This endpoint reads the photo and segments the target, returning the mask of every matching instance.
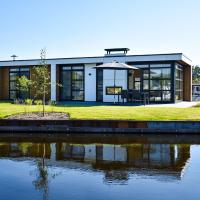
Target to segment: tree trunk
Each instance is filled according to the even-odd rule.
[[[45,87],[44,85],[43,96],[43,118],[45,115]]]

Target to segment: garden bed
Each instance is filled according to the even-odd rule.
[[[69,119],[69,114],[60,112],[46,112],[44,116],[42,112],[35,112],[31,113],[24,113],[20,114],[12,115],[6,118],[6,119],[23,120],[64,120]]]

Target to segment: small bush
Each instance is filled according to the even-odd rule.
[[[16,104],[23,104],[25,102],[21,99],[14,99],[13,103]]]
[[[25,105],[32,105],[33,104],[33,100],[31,99],[25,99]]]
[[[19,99],[14,99],[14,102],[12,103],[16,104],[20,104],[20,103]]]
[[[49,104],[47,105],[54,106],[56,105],[56,101],[49,100],[48,103]]]
[[[42,105],[43,101],[42,103],[42,100],[36,100],[35,99],[34,104],[40,106],[38,105]]]
[[[196,107],[200,108],[200,103],[197,103],[197,104],[192,107]]]

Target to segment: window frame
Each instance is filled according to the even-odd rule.
[[[73,65],[65,64],[61,65],[59,65],[60,73],[60,82],[62,86],[63,80],[63,76],[62,72],[65,71],[71,72],[70,73],[71,78],[70,83],[70,97],[69,99],[63,98],[63,93],[62,95],[63,89],[63,87],[60,87],[59,98],[62,101],[84,101],[85,99],[85,68],[84,64],[71,64]],[[83,86],[83,89],[79,90],[75,89],[74,90],[72,86],[73,82],[82,82]],[[81,79],[74,79],[72,78],[73,72],[80,72],[78,71],[82,72],[83,78]],[[80,99],[74,99],[72,94],[74,93],[72,92],[83,92],[83,98],[79,100]]]
[[[155,103],[170,103],[174,102],[174,86],[175,88],[174,79],[174,61],[147,61],[144,62],[128,62],[129,65],[137,66],[141,72],[141,92],[145,92],[149,94],[149,98],[150,96],[150,92],[159,91],[161,92],[161,100],[157,101],[155,101],[151,99],[150,102]],[[150,74],[150,70],[153,69],[167,69],[165,68],[170,68],[170,73],[169,77],[166,77],[163,72],[163,76],[161,80],[161,89],[159,90],[151,90],[150,87],[150,79],[151,81]],[[170,88],[171,89],[167,90],[167,88],[164,89],[164,85],[167,84],[162,80],[169,80],[170,84]],[[166,97],[166,91],[168,91],[169,91],[169,93]],[[144,75],[145,70],[149,70],[145,73],[146,74],[144,77]],[[145,83],[147,87],[145,89],[144,87],[144,83]],[[128,78],[127,84],[129,84],[129,80]],[[127,88],[129,88],[129,85],[127,85]],[[168,99],[167,97],[168,95]]]
[[[21,75],[22,77],[24,72],[28,72],[28,76],[26,76],[29,80],[30,78],[30,67],[28,66],[17,66],[15,67],[10,67],[9,70],[9,93],[8,91],[9,95],[9,99],[11,99],[11,92],[16,92],[16,97],[13,99],[19,99],[21,98],[21,94],[24,93],[19,89],[11,89],[11,83],[15,83],[17,82],[17,78],[21,77]],[[11,80],[10,74],[12,73],[12,74],[16,74],[16,80]],[[30,89],[28,92],[28,98],[30,98]]]

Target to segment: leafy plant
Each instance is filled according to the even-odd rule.
[[[25,104],[28,105],[32,105],[33,104],[33,100],[31,99],[25,99]]]
[[[42,105],[43,101],[42,103],[42,100],[34,100],[34,104],[38,106],[41,105]]]
[[[25,76],[20,76],[22,77],[17,78],[17,83],[16,88],[21,91],[24,92],[28,92],[29,91],[31,86],[31,85],[34,83]]]
[[[48,105],[52,106],[56,106],[57,102],[56,104],[56,101],[49,100],[48,103]]]
[[[14,104],[18,104],[16,105],[21,104],[21,101],[18,99],[14,99]]]

